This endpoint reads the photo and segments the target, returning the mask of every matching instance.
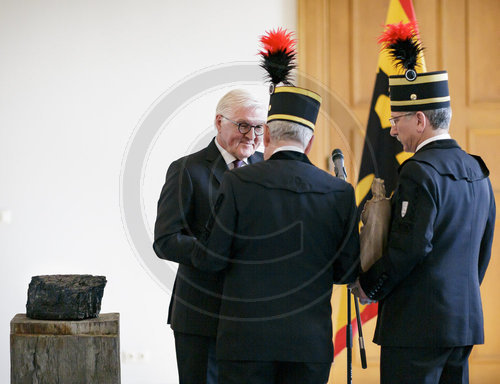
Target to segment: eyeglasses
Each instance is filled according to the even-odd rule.
[[[416,113],[414,112],[410,112],[399,116],[393,117],[388,119],[391,125],[391,126],[395,128],[396,126],[397,121],[401,118],[405,116],[413,115]]]
[[[255,135],[258,136],[262,135],[264,132],[264,126],[262,125],[251,125],[245,122],[238,123],[224,116],[221,116],[225,119],[229,121],[238,127],[238,131],[242,134],[248,133],[253,127]]]

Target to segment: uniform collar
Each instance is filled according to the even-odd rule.
[[[302,152],[291,150],[283,150],[281,151],[276,152],[268,159],[271,160],[295,160],[303,162],[308,164],[312,164],[306,155]]]
[[[427,139],[418,145],[415,152],[418,152],[421,148],[430,143],[435,141],[442,140],[451,139],[451,137],[448,133],[444,133],[444,134],[437,135]]]

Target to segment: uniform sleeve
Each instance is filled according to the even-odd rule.
[[[370,299],[380,300],[386,297],[398,283],[407,277],[411,272],[432,250],[432,241],[437,210],[436,186],[428,173],[429,167],[415,161],[409,161],[401,170],[399,183],[394,198],[391,226],[387,250],[381,258],[367,271],[360,275],[360,284],[364,291]]]
[[[479,275],[479,282],[482,283],[491,257],[491,251],[495,224],[496,214],[496,205],[495,200],[490,181],[488,179],[488,184],[490,195],[490,202],[489,215],[481,242],[480,248],[478,269]]]
[[[194,266],[202,270],[211,271],[221,271],[227,268],[230,262],[231,256],[231,248],[235,231],[237,219],[237,215],[234,192],[233,191],[233,177],[229,172],[225,177],[221,185],[213,211],[205,226],[204,230],[192,254],[192,262]]]
[[[355,197],[353,188],[349,185],[346,202],[344,206],[348,208],[347,210],[343,236],[343,240],[340,247],[333,265],[334,277],[334,282],[337,284],[345,284],[354,282],[358,276],[360,271],[360,260],[359,256],[360,252],[359,238],[359,234],[357,222],[357,210],[355,202]]]
[[[196,239],[189,228],[190,218],[192,214],[192,207],[193,187],[189,173],[181,159],[172,163],[167,171],[166,180],[162,190],[158,204],[157,216],[154,233],[155,240],[153,246],[155,252],[159,258],[183,264],[192,265],[191,260],[191,254],[193,250]]]

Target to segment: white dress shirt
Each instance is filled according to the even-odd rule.
[[[230,170],[234,168],[234,166],[233,161],[237,160],[239,160],[227,151],[218,143],[217,138],[215,138],[215,143],[220,152],[224,159],[227,165]],[[244,166],[248,164],[248,160],[249,159],[245,158],[241,160],[244,162]]]
[[[451,139],[451,137],[448,133],[444,133],[444,134],[437,135],[425,140],[417,146],[416,151],[414,152],[416,152],[424,146],[426,146],[425,145],[438,140]]]
[[[304,150],[301,148],[297,146],[289,145],[290,146],[285,146],[279,147],[274,150],[273,154],[280,151],[294,151],[304,153]]]

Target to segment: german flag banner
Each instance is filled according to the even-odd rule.
[[[364,145],[358,183],[355,190],[356,194],[356,202],[361,211],[362,207],[367,200],[371,198],[371,184],[375,177],[384,179],[387,193],[390,194],[395,189],[397,180],[397,168],[412,154],[404,152],[401,144],[394,138],[390,136],[390,124],[389,120],[390,114],[389,84],[388,77],[392,75],[403,74],[402,70],[396,68],[389,54],[385,50],[380,52],[376,79],[371,104]],[[415,11],[411,0],[391,0],[385,24],[416,22]],[[335,356],[339,354],[346,346],[346,338],[347,294],[343,293],[340,302],[340,307],[338,312],[336,331],[334,338]],[[377,316],[377,303],[360,307],[361,322],[363,323]],[[425,66],[423,55],[420,55],[419,62],[421,70],[425,73]],[[352,328],[354,334],[357,330],[356,320],[353,313]]]

